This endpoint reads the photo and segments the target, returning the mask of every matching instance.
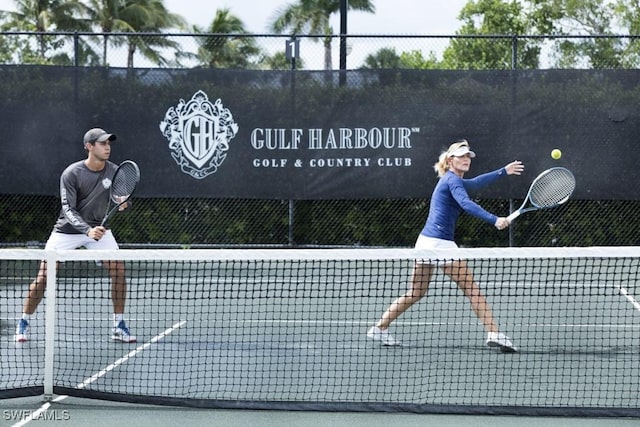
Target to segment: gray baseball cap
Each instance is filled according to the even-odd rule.
[[[117,138],[115,134],[111,134],[100,128],[92,128],[86,132],[84,136],[84,140],[83,144],[89,143],[102,142],[109,140],[109,141],[113,141]]]

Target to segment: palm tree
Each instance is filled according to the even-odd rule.
[[[2,11],[3,22],[2,30],[26,31],[43,33],[50,31],[82,31],[91,28],[87,20],[78,17],[86,16],[87,8],[80,0],[15,0],[15,11]],[[38,36],[38,46],[35,50],[35,61],[42,62],[48,62],[47,53],[61,47],[64,43],[63,38],[42,35]],[[68,56],[58,54],[58,62],[67,63],[71,61]]]
[[[197,38],[200,47],[198,50],[198,57],[205,66],[213,68],[249,68],[254,62],[250,60],[260,55],[261,51],[257,45],[254,38],[242,35],[248,34],[242,21],[231,13],[228,8],[217,9],[214,19],[206,31],[207,34]],[[204,33],[205,31],[199,28],[195,28],[196,33]],[[229,36],[234,34],[240,35],[235,37]]]
[[[106,34],[114,32],[125,33],[139,33],[143,32],[154,33],[169,29],[180,29],[186,27],[186,22],[180,15],[171,13],[165,7],[162,0],[88,0],[91,6],[90,15],[93,21],[98,23],[101,32]],[[166,65],[170,62],[161,54],[161,50],[168,48],[178,53],[182,50],[180,44],[165,37],[145,37],[132,35],[126,38],[113,36],[109,42],[116,47],[127,44],[127,67],[133,67],[135,53],[138,51],[147,59],[158,65]],[[106,64],[107,43],[106,38],[103,47],[103,63]]]
[[[121,16],[131,23],[137,32],[161,32],[168,29],[178,29],[186,27],[186,22],[182,17],[177,14],[170,13],[163,4],[163,0],[128,0],[125,4],[125,8],[122,12]],[[128,67],[133,67],[133,57],[137,49],[146,58],[159,65],[165,65],[169,62],[160,54],[160,50],[169,48],[176,52],[180,52],[182,48],[179,43],[173,41],[166,37],[157,37],[144,39],[140,37],[131,37],[129,40],[128,53]]]
[[[285,52],[281,51],[277,51],[272,55],[267,55],[260,61],[260,65],[262,69],[273,70],[290,70],[292,66],[291,60],[287,58]],[[296,70],[304,69],[305,65],[303,60],[301,58],[297,58],[294,65]]]
[[[98,26],[101,33],[107,34],[113,32],[129,32],[133,31],[133,27],[119,18],[119,13],[120,9],[123,4],[122,0],[88,0],[91,8],[90,14],[94,24]],[[102,47],[102,64],[107,66],[108,40],[107,36],[104,36]],[[110,42],[115,46],[119,46],[125,43],[123,38],[113,37]]]
[[[394,48],[390,48],[386,47],[388,48],[383,48],[372,54],[369,54],[365,59],[362,68],[369,69],[400,68],[400,62],[401,64],[400,54],[399,56]]]
[[[330,16],[339,12],[341,0],[298,0],[297,3],[290,4],[286,7],[278,10],[274,19],[270,26],[272,31],[281,34],[288,30],[292,36],[295,35],[305,34],[313,35],[312,40],[318,40],[318,35],[323,36],[323,43],[325,52],[324,63],[326,70],[332,70],[331,45],[333,30],[330,24]],[[348,0],[348,9],[368,12],[373,13],[375,10],[371,0]]]

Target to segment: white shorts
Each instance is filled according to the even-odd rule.
[[[415,245],[415,249],[457,249],[458,245],[453,241],[429,237],[420,234],[417,239]],[[421,259],[417,259],[415,263],[423,264],[438,265],[440,266],[452,263],[452,261],[447,261],[439,260],[441,261]]]
[[[120,249],[111,231],[108,229],[101,239],[97,241],[84,234],[70,234],[60,233],[53,231],[50,236],[45,246],[45,250],[71,250],[83,247],[87,249],[96,249],[107,250]]]

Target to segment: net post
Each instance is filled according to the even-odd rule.
[[[47,285],[45,293],[46,298],[45,305],[45,350],[44,373],[44,401],[51,401],[53,397],[53,381],[55,342],[56,299],[56,280],[57,270],[56,253],[53,251],[45,251],[45,259],[47,263]]]

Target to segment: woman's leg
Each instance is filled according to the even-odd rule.
[[[465,260],[461,261],[456,261],[450,264],[445,265],[443,270],[458,286],[469,300],[473,310],[479,319],[483,324],[487,332],[498,332],[498,327],[494,320],[492,311],[489,305],[476,282],[474,280],[473,275]]]
[[[395,300],[384,313],[376,326],[382,330],[387,329],[391,323],[399,317],[403,313],[422,298],[427,293],[434,266],[416,262],[413,268],[409,290],[404,294]]]

